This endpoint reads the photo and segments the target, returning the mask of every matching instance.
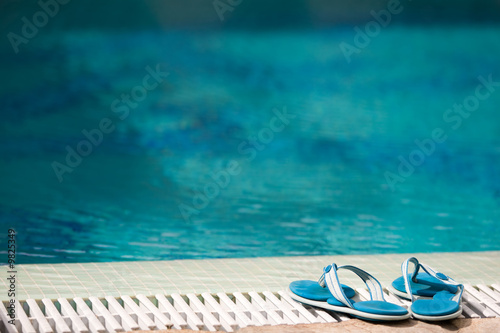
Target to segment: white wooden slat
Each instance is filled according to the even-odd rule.
[[[385,290],[384,295],[384,297],[388,302],[396,304],[401,306],[407,308],[407,304],[406,306],[399,298],[395,296],[391,293],[389,291]]]
[[[496,292],[500,294],[500,284],[492,284],[491,286]]]
[[[283,302],[277,298],[274,294],[268,291],[264,291],[263,294],[266,298],[267,299],[271,301],[281,312],[291,320],[293,324],[304,324],[309,323],[305,320],[300,318],[297,314],[293,313],[293,309],[285,302]]]
[[[108,331],[122,332],[125,330],[122,326],[109,311],[97,297],[88,297],[92,304],[92,311],[97,315],[103,317],[105,322],[105,326]]]
[[[221,324],[211,313],[198,298],[195,294],[190,293],[186,295],[190,301],[189,305],[194,308],[199,312],[202,314],[202,320],[209,331],[214,331],[218,330],[221,326]]]
[[[120,297],[123,300],[125,308],[129,313],[133,313],[137,315],[138,319],[138,323],[142,330],[152,330],[156,328],[156,325],[151,319],[145,312],[144,310],[140,308],[130,296],[124,295]]]
[[[500,303],[500,290],[496,290],[493,286],[493,285],[488,287],[491,291],[492,292],[492,296],[494,299],[496,303]]]
[[[16,326],[9,323],[8,321],[12,320],[12,319],[8,314],[7,310],[2,301],[0,304],[0,329],[3,324],[7,333],[19,333]],[[16,311],[17,313],[17,308]],[[32,333],[34,332],[29,332]]]
[[[252,304],[243,294],[239,292],[236,292],[232,294],[234,296],[236,300],[236,304],[239,305],[241,304],[243,308],[247,309],[250,313],[253,319],[257,320],[260,324],[261,325],[270,325],[270,321],[265,317],[262,314],[259,309]]]
[[[264,292],[250,292],[249,295],[253,302],[252,293],[254,298],[255,297],[264,301],[263,311],[273,311],[277,314],[284,320],[286,325],[292,325],[293,321],[284,314],[283,311],[268,298],[262,293]]]
[[[491,301],[491,299],[483,294],[482,294],[471,285],[467,284],[464,284],[465,291],[466,291],[476,298],[477,299],[482,303],[486,304],[489,301]]]
[[[479,284],[475,286],[479,289],[479,291],[489,296],[493,302],[500,302],[500,297],[495,294],[495,291],[491,289],[487,286],[482,284]],[[496,298],[498,297],[498,299]]]
[[[190,329],[194,330],[198,330],[204,328],[204,324],[201,320],[194,312],[179,294],[172,294],[171,296],[174,302],[174,308],[175,308],[185,313],[186,316],[186,320]]]
[[[313,312],[314,310],[318,315],[320,317],[328,323],[334,323],[342,321],[349,320],[349,317],[345,316],[337,318],[334,317],[324,310],[313,308]]]
[[[108,303],[108,307],[111,313],[115,312],[120,318],[121,320],[121,325],[126,331],[139,330],[140,326],[136,322],[126,311],[116,299],[112,296],[106,296],[105,299],[106,299]]]
[[[87,327],[80,318],[67,299],[63,298],[62,298],[57,299],[57,300],[61,306],[61,314],[64,316],[69,317],[71,324],[71,328],[73,331],[73,333],[89,333],[89,331]]]
[[[469,285],[470,288],[474,289],[478,296],[482,298],[480,300],[484,302],[486,301],[489,302],[495,302],[494,298],[493,298],[489,295],[481,290],[482,289],[478,287],[480,286],[475,286]]]
[[[485,294],[482,294],[477,291],[473,286],[466,284],[464,286],[466,291],[468,292],[482,303],[483,303],[491,310],[500,315],[500,306],[499,306],[492,301],[489,297],[485,297]]]
[[[155,319],[155,323],[156,323],[159,329],[169,329],[173,326],[170,320],[148,299],[145,295],[140,294],[135,297],[139,300],[140,304],[147,308],[153,315]]]
[[[219,316],[219,320],[221,323],[223,328],[228,331],[233,331],[238,328],[238,324],[234,318],[225,310],[222,307],[213,296],[209,293],[202,293],[201,296],[203,297],[205,306],[213,313],[217,313]]]
[[[356,290],[362,300],[363,301],[367,301],[371,299],[369,292],[365,289],[361,288],[356,289]]]
[[[314,308],[310,307],[309,308],[305,307],[304,308],[314,316],[318,322],[319,323],[327,323],[328,321],[321,316]],[[332,321],[330,322],[336,322],[338,321],[334,318],[330,316],[328,317],[330,317]],[[326,312],[325,313],[326,315]]]
[[[323,321],[316,317],[310,312],[301,304],[300,303],[293,300],[287,293],[283,291],[279,291],[278,294],[280,295],[281,299],[285,301],[295,310],[302,316],[310,323],[319,323]]]
[[[59,297],[58,301],[61,306],[61,314],[70,318],[71,324],[71,328],[74,333],[89,333],[87,326],[85,325],[73,308],[67,300],[68,299],[60,298]]]
[[[325,313],[326,312],[334,318],[339,322],[350,320],[351,318],[350,316],[344,313],[338,312],[327,312],[325,309]]]
[[[284,313],[286,312],[284,310],[291,312],[291,314],[297,318],[299,323],[303,323],[305,324],[310,322],[300,315],[299,311],[287,301],[278,293],[276,293],[268,291],[264,291],[263,294],[266,298],[268,300],[275,305],[278,309]],[[295,304],[299,304],[297,303],[295,302]]]
[[[334,321],[329,321],[321,316],[315,308],[304,306],[301,303],[300,306],[301,306],[315,318],[315,322],[313,323],[321,323],[334,322],[338,322],[338,320],[337,319],[330,316],[325,312],[326,315],[332,319],[328,319]]]
[[[44,305],[46,314],[54,319],[56,331],[58,333],[71,333],[71,330],[66,323],[64,319],[50,299],[45,298],[41,300]]]
[[[35,299],[29,299],[25,301],[28,304],[30,312],[31,317],[35,319],[38,323],[38,329],[40,333],[54,333],[52,328],[40,308]]]
[[[411,306],[412,302],[410,300],[402,299],[401,298],[401,302],[409,309],[411,309]]]
[[[246,327],[252,325],[251,319],[249,317],[250,311],[235,303],[224,293],[221,292],[216,294],[219,298],[221,307],[227,311],[232,311],[235,315],[235,320],[240,328]],[[253,323],[254,325],[257,323]]]
[[[103,333],[107,331],[100,321],[95,315],[82,298],[78,297],[77,297],[72,300],[75,302],[76,306],[76,311],[78,314],[87,318],[90,331],[94,332]]]
[[[177,329],[183,329],[187,327],[188,325],[184,318],[179,313],[168,300],[164,295],[159,294],[155,295],[155,296],[158,301],[159,307],[159,308],[162,312],[166,312],[168,313],[173,324],[173,327]]]
[[[483,317],[487,318],[494,317],[497,315],[491,310],[479,303],[480,302],[467,292],[463,292],[462,297],[463,301],[467,303],[468,306],[478,313]]]
[[[254,292],[247,293],[250,297],[250,302],[257,310],[260,313],[271,322],[271,325],[287,324],[289,320],[284,320],[278,312],[276,312],[274,307],[270,307],[261,297],[258,293]]]
[[[480,316],[467,305],[462,303],[462,306],[463,312],[462,312],[466,318],[480,318]]]
[[[411,309],[411,304],[413,303],[409,300],[402,298],[399,297],[392,294],[391,295],[392,297],[399,300],[400,303],[403,303],[398,305],[400,305],[408,309]]]
[[[279,325],[282,324],[292,324],[289,320],[282,317],[277,313],[275,307],[270,306],[269,304],[264,301],[258,293],[254,292],[249,292],[248,294],[251,298],[251,303],[257,306],[262,310],[259,310],[267,314],[267,317],[271,319],[274,323]]]

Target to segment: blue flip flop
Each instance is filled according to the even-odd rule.
[[[334,263],[324,268],[323,273],[318,282],[307,280],[294,281],[289,286],[287,291],[291,298],[298,302],[332,311],[344,313],[366,320],[381,321],[388,321],[403,320],[410,317],[410,313],[404,308],[398,305],[385,301],[382,288],[378,280],[368,273],[356,267],[348,265],[337,267]],[[371,300],[367,301],[362,301],[354,290],[348,286],[340,284],[337,271],[341,269],[347,270],[353,272],[363,280],[368,288],[370,294]]]
[[[445,274],[438,272],[429,266],[421,263],[416,258],[412,257],[404,261],[401,267],[402,271],[402,276],[393,281],[391,286],[388,288],[390,292],[398,296],[412,301],[411,310],[414,318],[427,321],[437,321],[453,319],[457,317],[462,313],[461,300],[464,287]],[[408,273],[408,269],[409,263],[413,263],[415,268],[413,273]],[[424,272],[419,273],[420,267]]]

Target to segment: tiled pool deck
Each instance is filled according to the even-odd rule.
[[[373,274],[385,287],[401,274],[400,269],[401,262],[410,256],[409,254],[390,254],[386,255],[346,255],[303,257],[284,257],[262,258],[160,261],[150,262],[127,262],[68,264],[17,265],[17,300],[50,298],[97,297],[144,294],[144,295],[230,292],[269,291],[273,292],[284,290],[291,281],[299,279],[317,279],[326,265],[335,261],[338,265],[348,264],[357,266]],[[490,252],[437,253],[411,254],[423,262],[463,283],[476,284],[500,283],[500,251]],[[363,282],[352,275],[341,276],[342,282],[354,287],[364,287]],[[3,290],[8,290],[6,278],[0,279]],[[6,293],[0,293],[0,300],[5,301],[9,298]],[[7,276],[7,266],[2,266],[2,277]]]

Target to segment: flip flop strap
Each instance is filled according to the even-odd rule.
[[[401,268],[405,284],[405,289],[408,295],[409,295],[412,302],[414,301],[414,297],[412,291],[411,292],[410,282],[408,276],[408,266],[410,262],[414,264],[416,266],[412,275],[412,279],[415,283],[415,279],[417,274],[420,267],[420,265],[418,261],[415,257],[410,257],[402,263]]]
[[[463,285],[458,283],[450,277],[442,273],[435,270],[431,267],[427,265],[420,263],[420,267],[426,272],[430,275],[438,279],[445,284],[451,285],[457,287],[459,291],[453,298],[454,301],[459,302],[460,302],[464,288]]]
[[[405,283],[405,290],[410,296],[412,302],[414,301],[414,297],[410,286],[410,282],[408,276],[408,267],[410,262],[414,264],[415,268],[411,278],[413,282],[417,282],[416,278],[419,270],[421,267],[425,272],[439,280],[445,284],[451,285],[459,287],[460,291],[459,298],[460,298],[463,291],[463,286],[455,281],[450,277],[442,273],[437,271],[431,267],[425,264],[419,263],[418,259],[414,257],[410,257],[402,263],[401,269],[402,271]]]
[[[348,307],[353,308],[353,303],[345,294],[339,280],[337,272],[338,270],[343,269],[350,271],[354,273],[363,280],[368,288],[370,294],[371,300],[385,301],[383,294],[383,290],[378,280],[370,274],[363,270],[351,265],[346,265],[338,267],[335,263],[324,268],[324,271],[318,282],[322,287],[327,286],[331,294],[339,301]]]

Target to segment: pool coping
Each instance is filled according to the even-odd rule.
[[[326,333],[361,332],[378,332],[382,333],[399,332],[402,330],[414,332],[448,332],[452,331],[457,332],[493,332],[500,327],[500,318],[486,318],[476,319],[466,318],[464,319],[455,319],[450,321],[434,323],[424,322],[412,319],[398,322],[386,323],[380,323],[368,322],[356,319],[334,323],[318,324],[283,325],[269,326],[255,326],[243,328],[234,332],[239,333],[279,333],[283,332],[292,333],[313,333],[322,332]],[[183,330],[162,330],[153,332],[160,333],[177,332],[182,333],[207,332],[209,331],[195,331],[188,329]],[[125,332],[128,333],[140,333],[151,332],[153,331],[141,331]]]
[[[394,279],[401,275],[400,268],[402,261],[411,256],[454,278],[458,282],[472,284],[491,284],[500,282],[500,251],[489,251],[485,252],[458,252],[436,253],[313,256],[219,259],[156,261],[140,261],[66,264],[26,264],[16,266],[16,300],[49,298],[50,299],[94,296],[99,297],[144,294],[142,295],[202,293],[265,291],[277,292],[285,289],[291,281],[303,279],[317,280],[323,267],[333,262],[339,265],[348,264],[357,266],[369,272],[377,278],[384,287],[389,285]],[[353,275],[341,276],[342,282],[357,288],[364,287],[363,282]],[[9,281],[5,278],[0,279],[3,290],[9,290]],[[0,294],[0,300],[6,301],[10,299],[6,292]],[[2,266],[3,276],[8,276],[8,266]]]

